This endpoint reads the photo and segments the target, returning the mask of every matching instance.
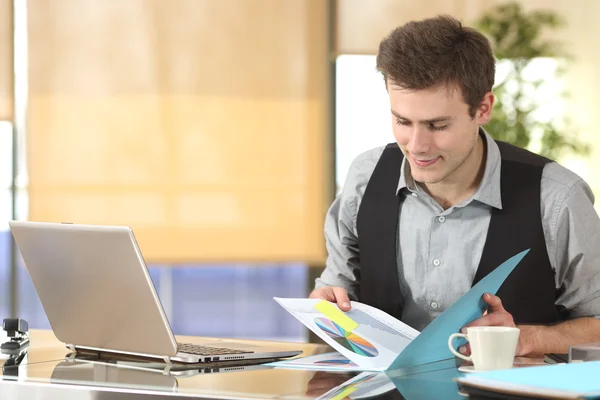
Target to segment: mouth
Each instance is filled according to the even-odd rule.
[[[415,165],[422,168],[431,166],[436,163],[439,159],[440,158],[439,156],[431,159],[418,159],[411,155],[411,157]]]

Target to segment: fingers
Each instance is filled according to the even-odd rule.
[[[309,298],[327,300],[325,301],[335,302],[335,296],[331,287],[321,287],[323,288],[315,289],[309,296]]]
[[[310,298],[322,299],[331,302],[335,302],[342,311],[348,311],[351,309],[350,300],[347,292],[345,288],[339,287],[330,287],[328,286],[316,289],[309,295],[309,299]]]
[[[470,345],[471,344],[467,343],[466,344],[459,347],[458,350],[461,354],[467,355],[467,356],[471,354]]]
[[[514,321],[511,314],[504,312],[506,313],[489,313],[474,321],[465,326],[467,327],[482,326],[515,326]]]
[[[482,297],[489,307],[480,318],[466,325],[461,331],[466,332],[464,328],[475,326],[504,326],[515,327],[514,319],[511,314],[504,309],[501,299],[497,296],[492,295],[486,292]]]

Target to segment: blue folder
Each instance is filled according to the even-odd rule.
[[[404,349],[392,363],[388,369],[392,370],[454,358],[447,345],[448,339],[451,334],[458,332],[465,325],[480,317],[488,307],[482,298],[484,293],[496,294],[503,282],[529,251],[528,249],[510,258],[485,277],[454,303],[450,307],[434,320]]]

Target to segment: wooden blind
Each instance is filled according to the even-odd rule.
[[[442,14],[449,14],[462,20],[467,24],[474,20],[480,13],[496,4],[504,3],[504,0],[432,0],[410,1],[386,0],[336,0],[336,20],[337,24],[336,35],[336,54],[376,54],[381,40],[391,32],[396,27],[412,20],[418,20]],[[541,3],[547,0],[536,0]]]
[[[85,0],[36,0],[28,6],[29,44],[28,166],[31,220],[128,225],[132,226],[147,262],[260,261],[296,260],[321,263],[324,258],[322,224],[327,202],[326,188],[330,186],[327,108],[328,89],[326,36],[327,26],[326,2],[319,0],[131,0],[109,1]]]
[[[12,0],[0,0],[0,120],[12,120],[13,116],[13,57],[12,44],[13,40],[12,21]]]

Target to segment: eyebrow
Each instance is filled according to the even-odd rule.
[[[439,122],[443,122],[455,119],[455,117],[449,116],[439,116],[441,117],[436,117],[431,119],[423,120],[419,121],[419,123],[424,124],[430,124]],[[391,110],[391,113],[397,118],[411,122],[408,118],[402,116],[393,110]]]

